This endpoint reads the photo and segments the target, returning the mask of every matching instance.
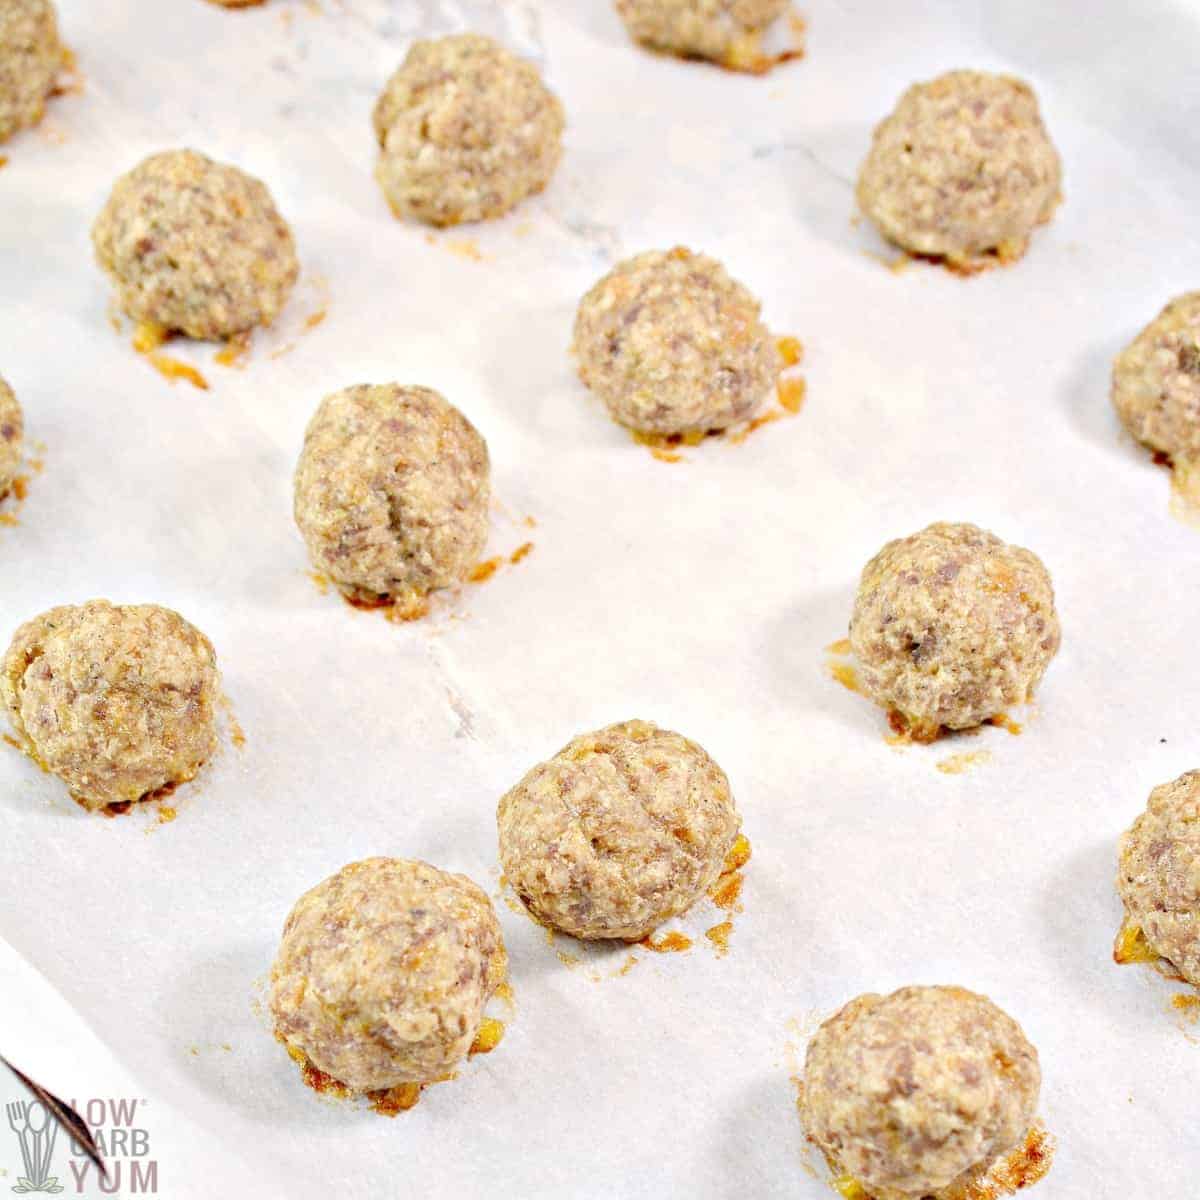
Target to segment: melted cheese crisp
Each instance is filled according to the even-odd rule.
[[[1113,960],[1122,966],[1133,963],[1158,963],[1160,955],[1147,943],[1143,929],[1127,921],[1122,924],[1115,938],[1113,950]]]

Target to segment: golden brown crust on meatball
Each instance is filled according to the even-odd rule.
[[[1200,462],[1200,292],[1192,292],[1174,298],[1114,361],[1111,399],[1125,427],[1139,442],[1183,465]]]
[[[1146,809],[1121,838],[1117,886],[1130,922],[1140,929],[1153,951],[1174,965],[1187,981],[1200,988],[1200,771],[1188,771],[1173,781],[1152,789]]]
[[[486,442],[464,415],[433,389],[388,384],[354,386],[326,396],[309,424],[295,476],[294,513],[313,563],[353,600],[374,604],[386,599],[407,600],[461,581],[477,561],[487,539],[490,469]]]
[[[859,665],[863,690],[877,703],[900,716],[916,738],[930,741],[941,728],[968,729],[1002,713],[1006,707],[1027,702],[1057,651],[1061,635],[1050,576],[1037,556],[971,524],[937,523],[916,534],[890,542],[864,567],[850,623],[850,642]]]
[[[78,606],[55,607],[21,626],[14,636],[0,672],[0,695],[24,749],[50,772],[62,778],[77,801],[89,809],[138,800],[163,788],[192,779],[217,747],[215,709],[220,693],[215,653],[206,636],[172,610],[155,605],[114,605],[105,600],[92,600]]]
[[[289,914],[271,976],[270,1006],[279,1036],[320,1070],[357,1092],[442,1080],[467,1055],[481,1023],[485,1005],[505,979],[507,958],[496,914],[486,894],[467,877],[441,871],[421,861],[372,857],[349,865],[302,896]]]
[[[1036,226],[1049,220],[1061,197],[1061,162],[1043,124],[1035,95],[1029,85],[1010,77],[960,69],[908,88],[892,113],[875,130],[871,149],[860,171],[857,190],[859,205],[886,238],[910,252],[947,259],[951,264],[970,268],[992,255],[1005,262],[1021,257]]]
[[[634,40],[652,48],[687,57],[695,57],[734,65],[757,49],[760,36],[787,8],[788,0],[616,0],[617,11]]]
[[[670,251],[649,251],[623,261],[593,286],[580,303],[575,323],[573,349],[582,381],[602,398],[614,420],[638,432],[664,435],[698,433],[722,429],[751,416],[769,394],[782,367],[773,337],[761,322],[759,302],[714,259],[678,246]]]
[[[264,183],[246,173],[188,149],[156,153],[118,179],[91,232],[97,260],[116,285],[118,305],[131,319],[199,339],[221,340],[272,322],[281,310],[299,274],[293,237]]]
[[[561,102],[547,89],[535,67],[513,55],[491,39],[474,33],[416,42],[379,97],[372,120],[381,150],[376,175],[395,214],[441,226],[499,217],[547,185],[560,159],[564,116]]]
[[[6,381],[0,376],[0,499],[7,495],[20,470],[23,447],[23,414],[19,403]]]
[[[500,857],[507,880],[537,921],[579,938],[639,940],[669,918],[683,913],[716,882],[741,823],[725,774],[701,747],[681,736],[644,721],[628,721],[577,737],[554,757],[532,769],[498,804]]]
[[[59,38],[55,9],[50,0],[4,0],[0,5],[0,142],[4,142],[20,129],[35,126],[42,119],[46,100],[56,89],[58,76],[65,64],[67,53]]]
[[[800,1114],[808,1136],[825,1154],[833,1167],[863,1185],[875,1200],[912,1200],[929,1195],[939,1199],[987,1168],[1022,1139],[1034,1118],[1040,1086],[1038,1055],[1017,1023],[985,997],[960,988],[912,986],[885,996],[870,994],[857,997],[822,1025],[807,1049]]]

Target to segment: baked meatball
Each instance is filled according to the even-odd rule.
[[[1115,360],[1112,381],[1112,401],[1123,423],[1138,441],[1178,463],[1189,464],[1200,462],[1200,292],[1193,292],[1174,298]]]
[[[0,376],[0,499],[7,495],[17,476],[21,465],[23,445],[23,414],[19,403],[6,381]]]
[[[1040,1088],[1039,1058],[1018,1024],[985,997],[958,987],[909,986],[886,996],[867,994],[855,998],[821,1026],[807,1049],[800,1111],[808,1137],[824,1152],[833,1169],[860,1183],[875,1200],[911,1200],[931,1196],[941,1200],[953,1186],[966,1184],[1023,1139],[1034,1117]]]
[[[91,600],[81,605],[55,607],[19,627],[3,661],[0,694],[23,748],[48,771],[60,777],[78,802],[90,810],[141,799],[161,789],[192,779],[217,747],[215,711],[220,692],[215,652],[208,638],[174,611],[157,605],[114,605],[105,600]]]
[[[116,284],[118,305],[134,320],[199,339],[222,340],[274,321],[296,282],[299,271],[292,234],[263,182],[234,167],[219,163],[186,148],[152,155],[117,181],[91,232],[98,262]]]
[[[546,88],[535,66],[518,58],[491,39],[474,33],[415,42],[380,96],[374,111],[374,127],[381,151],[376,174],[394,214],[441,226],[499,217],[547,185],[560,159],[564,116],[560,100]]]
[[[580,736],[549,760],[537,765],[499,801],[498,812],[500,859],[508,881],[531,914],[541,923],[581,939],[640,940],[669,918],[683,913],[715,883],[740,829],[740,819],[725,774],[701,747],[681,736],[636,719]]]
[[[942,258],[952,265],[971,268],[992,255],[1005,262],[1023,255],[1034,227],[1049,220],[1061,197],[1061,163],[1041,119],[1036,98],[1030,87],[1016,78],[960,69],[907,89],[893,112],[875,130],[872,146],[860,172],[857,190],[858,204],[886,238],[912,253]]]
[[[901,719],[915,740],[933,740],[942,728],[957,730],[977,726],[1010,706],[1027,702],[1058,649],[1061,634],[1050,577],[1039,558],[1028,550],[1008,544],[971,524],[936,523],[916,534],[889,543],[864,567],[848,631],[866,695]]]
[[[1200,988],[1200,771],[1189,771],[1175,780],[1152,789],[1146,809],[1121,838],[1117,886],[1127,913],[1127,922],[1140,929],[1154,953],[1168,960],[1187,981]]]
[[[734,67],[757,54],[762,33],[787,9],[788,0],[616,0],[617,11],[634,40],[652,48],[681,56],[707,59]]]
[[[20,129],[35,126],[42,119],[46,99],[56,91],[57,78],[65,63],[66,51],[60,41],[54,5],[48,0],[0,0],[0,142],[5,141]]]
[[[760,305],[744,286],[730,278],[718,261],[679,246],[669,251],[650,251],[621,262],[583,297],[576,316],[573,350],[583,382],[601,397],[615,421],[643,434],[688,435],[723,429],[752,415],[773,388],[782,366],[774,340],[760,320]]]
[[[433,389],[388,384],[353,386],[325,397],[309,424],[295,476],[294,514],[313,563],[353,601],[369,604],[410,601],[463,580],[478,559],[487,539],[490,469],[486,442],[464,415]]]
[[[289,914],[271,974],[270,1006],[277,1032],[290,1048],[301,1050],[315,1067],[358,1093],[444,1079],[468,1053],[481,1023],[485,1005],[506,977],[506,953],[496,915],[486,894],[467,877],[442,871],[420,861],[378,857],[352,863],[304,894]]]

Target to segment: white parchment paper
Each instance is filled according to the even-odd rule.
[[[212,637],[245,739],[174,797],[178,819],[89,817],[14,750],[0,754],[0,933],[8,944],[0,1052],[40,1063],[70,1093],[72,1068],[47,1048],[70,1042],[97,1088],[96,1045],[159,1112],[162,1195],[212,1196],[203,1161],[231,1170],[248,1195],[825,1197],[826,1184],[807,1170],[790,1077],[803,1030],[857,992],[948,981],[986,992],[1021,1021],[1043,1055],[1043,1115],[1060,1148],[1039,1196],[1093,1198],[1172,1195],[1200,1169],[1194,1116],[1200,1051],[1170,1004],[1175,988],[1146,969],[1113,967],[1115,840],[1156,784],[1196,765],[1198,533],[1168,515],[1168,478],[1121,435],[1106,396],[1110,358],[1172,295],[1200,283],[1199,7],[1181,2],[1009,4],[811,0],[808,59],[755,79],[647,55],[630,45],[609,4],[280,0],[237,14],[194,0],[59,0],[86,90],[54,102],[43,128],[13,141],[0,177],[0,369],[18,392],[45,462],[14,527],[0,527],[0,639],[45,607],[95,596],[174,605]],[[754,850],[728,956],[719,958],[701,935],[722,915],[706,905],[681,925],[697,942],[689,954],[646,956],[623,976],[624,950],[566,966],[540,929],[499,902],[516,996],[503,1043],[394,1122],[307,1091],[253,1001],[294,898],[348,861],[375,853],[419,856],[499,890],[493,813],[499,794],[578,731],[636,714],[701,741],[729,772]],[[305,424],[323,393],[354,382],[396,380],[438,387],[489,438],[499,501],[489,554],[536,543],[526,560],[437,604],[427,623],[395,626],[317,591],[290,516],[291,476]],[[900,751],[887,745],[881,712],[829,679],[822,647],[843,635],[860,566],[886,540],[941,518],[975,521],[1042,554],[1057,586],[1065,639],[1023,732]],[[768,323],[806,343],[807,407],[738,445],[715,440],[666,465],[631,443],[575,379],[566,351],[576,300],[618,255],[682,242],[715,255],[762,298]],[[264,177],[296,232],[306,275],[285,317],[237,371],[212,363],[213,348],[169,348],[205,373],[210,391],[166,382],[109,325],[107,284],[93,264],[87,231],[115,176],[153,150],[187,143]],[[1020,265],[965,281],[920,265],[889,273],[870,228],[852,225],[852,181],[873,126],[909,82],[962,64],[1015,71],[1033,81],[1066,166],[1066,202]],[[550,189],[504,221],[432,236],[392,219],[374,182],[369,107],[413,35],[481,26],[538,58],[570,114],[565,160]],[[964,749],[992,756],[963,775],[939,773],[936,762]],[[34,978],[66,1005],[20,1003]],[[16,1172],[16,1145],[0,1125],[0,1167]]]

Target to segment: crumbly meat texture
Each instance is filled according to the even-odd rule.
[[[760,320],[760,303],[713,259],[679,246],[669,251],[648,251],[621,262],[582,298],[575,321],[573,350],[582,381],[600,396],[617,422],[639,432],[658,435],[697,434],[723,429],[752,415],[773,388],[782,366],[774,339]]]
[[[877,1200],[911,1200],[948,1195],[953,1184],[961,1186],[1021,1141],[1034,1118],[1040,1087],[1039,1057],[1017,1023],[985,997],[960,988],[912,986],[885,996],[868,994],[857,997],[821,1026],[807,1049],[800,1111],[805,1130],[838,1171],[850,1175]]]
[[[953,730],[974,727],[1014,705],[1028,701],[1058,649],[1061,634],[1050,577],[1039,557],[971,524],[937,523],[914,535],[890,542],[864,567],[849,627],[851,646],[859,664],[863,690],[880,705],[900,715],[917,738],[932,739],[942,727]]]
[[[738,61],[747,51],[756,49],[762,34],[787,8],[789,0],[616,0],[616,8],[634,40],[652,48],[687,57],[696,57],[723,63]]]
[[[1130,922],[1140,928],[1154,952],[1169,960],[1189,982],[1200,988],[1200,771],[1190,771],[1171,782],[1152,789],[1146,809],[1121,838],[1117,886]]]
[[[23,414],[19,403],[6,381],[0,376],[0,499],[7,495],[20,470],[23,446]]]
[[[56,90],[58,76],[65,64],[66,50],[60,41],[54,5],[48,0],[0,0],[0,142],[4,142],[20,129],[35,126],[42,118],[47,98]]]
[[[369,603],[410,600],[461,581],[477,562],[487,539],[491,468],[485,440],[459,410],[430,388],[391,385],[357,385],[327,396],[310,422],[295,475],[294,514],[313,564],[353,600]]]
[[[1029,86],[1014,78],[961,69],[907,89],[893,112],[875,130],[871,148],[859,174],[857,192],[859,205],[885,237],[910,252],[941,258],[968,269],[991,256],[1010,262],[1023,254],[1035,227],[1049,220],[1061,197],[1061,162],[1041,119],[1035,94]]]
[[[216,655],[208,639],[176,612],[157,605],[114,605],[103,599],[51,609],[18,628],[2,665],[0,696],[25,751],[65,782],[76,800],[89,809],[137,800],[164,787],[192,779],[217,746],[215,710],[220,694]]]
[[[1138,441],[1182,464],[1200,463],[1200,292],[1192,292],[1173,299],[1115,360],[1112,379],[1112,401],[1124,425]]]
[[[381,857],[354,862],[303,895],[289,914],[271,974],[270,1007],[277,1031],[289,1046],[300,1049],[317,1068],[357,1092],[442,1080],[465,1058],[479,1029],[485,1005],[506,977],[506,954],[495,912],[486,894],[468,878],[439,870],[423,862]]]
[[[374,111],[374,127],[381,151],[375,174],[395,215],[441,226],[496,218],[546,187],[560,159],[564,117],[561,102],[545,86],[536,68],[485,36],[465,34],[415,43],[379,98]]]
[[[204,340],[222,340],[272,322],[285,304],[299,273],[293,237],[264,183],[237,168],[214,161],[191,149],[155,153],[119,179],[93,227],[92,238],[98,262],[114,281],[119,305],[131,319]]]
[[[700,746],[677,734],[636,719],[578,737],[552,758],[534,768],[499,801],[498,813],[500,856],[505,876],[531,914],[541,923],[582,939],[641,939],[670,917],[683,913],[713,885],[738,834],[741,822],[725,774]]]

